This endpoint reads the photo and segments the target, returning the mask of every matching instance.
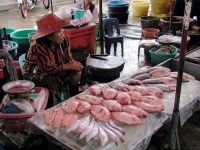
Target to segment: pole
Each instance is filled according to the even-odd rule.
[[[178,0],[175,0],[174,3],[173,5],[172,3],[171,13],[169,27],[169,34],[171,29],[172,23],[172,19],[174,15],[174,8],[176,7],[177,1]]]
[[[51,5],[50,3],[51,7],[51,12],[53,12],[53,4],[52,0],[50,0]]]
[[[181,43],[180,49],[180,53],[178,69],[178,73],[177,84],[175,97],[174,108],[172,118],[172,125],[170,135],[170,143],[169,148],[173,150],[175,149],[176,143],[177,141],[178,145],[179,150],[180,149],[178,137],[178,131],[177,133],[179,122],[179,116],[180,118],[179,109],[180,97],[182,81],[183,72],[184,64],[185,54],[187,46],[187,38],[189,26],[190,13],[191,9],[191,4],[192,0],[186,0],[185,5],[183,28]]]
[[[104,54],[104,49],[103,36],[104,32],[103,34],[103,28],[102,15],[102,0],[99,0],[99,22],[100,36],[100,40],[101,54]]]

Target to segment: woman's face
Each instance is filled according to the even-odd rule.
[[[57,31],[48,36],[48,39],[52,42],[56,44],[60,44],[63,43],[64,39],[63,29],[59,30],[57,30]]]
[[[90,4],[92,1],[93,0],[84,0],[86,4]]]

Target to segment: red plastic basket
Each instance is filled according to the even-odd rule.
[[[0,116],[3,120],[5,127],[6,131],[9,132],[24,132],[25,127],[26,125],[27,119],[28,119],[40,112],[44,111],[46,108],[49,96],[49,92],[48,89],[41,87],[35,87],[33,92],[30,92],[30,95],[32,95],[36,97],[41,90],[44,89],[46,93],[45,100],[39,112],[31,113],[15,114],[5,114],[0,112]],[[0,109],[2,108],[3,104],[2,102],[0,105]]]

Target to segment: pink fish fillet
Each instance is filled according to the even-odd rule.
[[[147,91],[148,91],[148,95],[156,96],[158,98],[164,98],[164,93],[161,89],[154,87],[146,87]]]
[[[83,94],[79,95],[78,96],[77,94],[76,99],[86,101],[90,103],[91,104],[96,105],[101,104],[101,99],[99,97],[91,95]]]
[[[141,101],[142,97],[142,94],[139,92],[133,91],[128,92],[126,93],[129,94],[131,98],[132,101]]]
[[[131,98],[129,94],[125,92],[120,92],[116,95],[115,99],[117,102],[123,105],[127,105],[131,104]]]
[[[159,105],[153,104],[148,103],[140,101],[132,101],[132,105],[133,104],[139,107],[148,112],[161,112],[163,110]]]
[[[104,87],[103,91],[103,95],[105,99],[112,100],[114,99],[118,92],[117,90],[109,87]]]
[[[155,67],[151,67],[149,70],[149,72],[151,72],[158,69],[167,69],[168,71],[169,68],[162,66],[153,66]]]
[[[78,105],[77,112],[78,112],[82,114],[84,114],[90,112],[92,108],[92,105],[89,103],[85,101],[81,101],[80,99],[79,103],[79,107]]]
[[[79,101],[72,99],[74,100],[67,100],[63,102],[62,101],[62,106],[63,110],[67,113],[74,113],[76,110],[79,104]]]
[[[91,112],[95,118],[101,121],[106,122],[110,119],[110,112],[106,107],[98,105],[93,105],[91,111]]]
[[[93,95],[97,95],[101,94],[102,90],[101,86],[98,84],[94,84],[96,85],[93,85],[88,88],[89,92]]]
[[[159,68],[161,69],[157,69],[149,72],[152,76],[153,78],[166,77],[171,75],[171,70],[168,68]]]
[[[122,107],[120,103],[119,103],[115,100],[103,100],[102,103],[102,105],[108,109],[110,111],[116,111],[117,112],[122,110]]]
[[[129,113],[130,114],[136,115],[138,117],[142,118],[146,118],[148,115],[148,113],[139,107],[132,105],[124,105],[122,111],[125,112]]]
[[[44,112],[43,116],[45,124],[48,125],[49,125],[48,118],[49,120],[50,115],[50,111],[45,111],[47,112]]]
[[[56,114],[55,118],[53,122],[53,126],[52,124],[53,129],[58,129],[60,126],[62,122],[63,116],[64,118],[64,113],[62,109],[59,109]]]
[[[69,128],[71,125],[72,124],[79,119],[78,115],[75,115],[71,116],[68,120],[68,121],[65,125],[66,128]]]
[[[66,127],[67,124],[69,119],[74,115],[72,114],[66,114],[68,113],[64,114],[63,120],[61,124],[62,127]]]
[[[158,79],[158,80],[164,84],[171,85],[176,85],[177,81],[176,79],[169,77],[161,77],[156,79]]]
[[[163,100],[161,100],[154,96],[143,96],[142,98],[142,102],[146,102],[146,103],[158,106],[161,110],[161,111],[164,110],[164,105],[162,101]]]
[[[54,109],[50,111],[50,117],[49,117],[47,122],[48,122],[49,125],[52,123],[56,115],[58,109]]]
[[[130,91],[133,91],[141,93],[143,95],[148,95],[148,91],[147,91],[146,87],[142,86],[128,86],[130,87]]]
[[[143,124],[141,120],[142,119],[140,119],[135,115],[129,114],[125,112],[111,112],[111,117],[118,121],[128,125],[139,125]]]

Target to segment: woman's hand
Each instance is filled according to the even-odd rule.
[[[3,69],[5,65],[5,63],[4,59],[0,59],[0,69]]]
[[[84,68],[83,67],[81,63],[76,61],[73,61],[68,63],[63,65],[63,69],[64,71],[67,70],[73,70],[80,71]]]

